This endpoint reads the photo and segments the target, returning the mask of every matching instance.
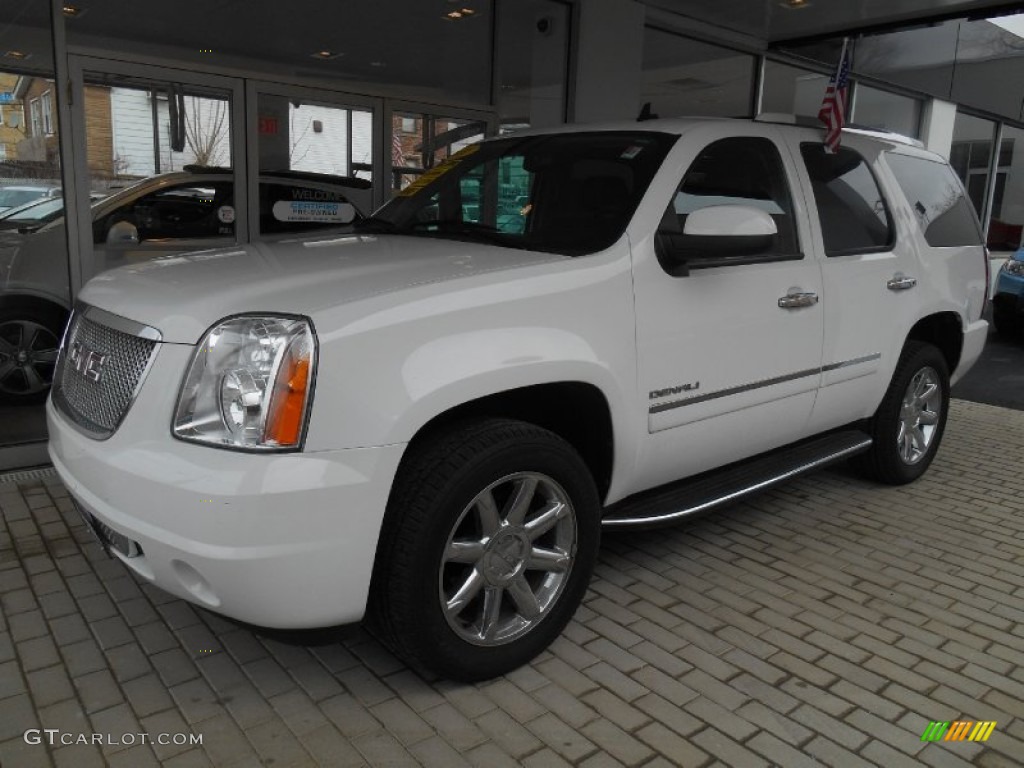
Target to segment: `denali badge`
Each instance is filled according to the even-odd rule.
[[[73,369],[93,382],[100,383],[103,373],[102,369],[109,356],[90,349],[80,342],[75,342],[71,346],[67,360]]]
[[[649,394],[650,400],[697,390],[701,387],[699,381],[698,382],[690,383],[664,389],[651,391]]]

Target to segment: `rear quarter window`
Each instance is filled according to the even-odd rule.
[[[933,160],[890,152],[886,154],[886,161],[913,211],[928,244],[934,247],[950,247],[982,244],[981,230],[971,205],[967,199],[960,181],[948,165]]]

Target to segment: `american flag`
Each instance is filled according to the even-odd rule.
[[[825,143],[827,153],[834,154],[838,151],[841,141],[841,132],[844,125],[849,87],[849,78],[851,65],[848,39],[844,39],[843,49],[836,73],[831,77],[818,116],[819,120],[824,124],[826,131]]]

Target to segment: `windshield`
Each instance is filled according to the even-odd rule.
[[[622,132],[587,132],[506,138],[468,146],[429,171],[400,192],[371,218],[357,224],[357,229],[414,236],[438,237],[491,243],[517,248],[577,255],[603,250],[619,239],[669,148],[678,137],[654,132],[626,131]]]
[[[9,188],[5,189],[0,189],[0,208],[12,208],[42,197],[45,192],[43,189],[24,189]]]
[[[37,223],[45,221],[62,214],[64,202],[62,198],[49,198],[42,201],[34,202],[18,208],[7,211],[0,217],[5,220],[30,223]]]

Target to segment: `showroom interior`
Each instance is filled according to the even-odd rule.
[[[45,223],[0,227],[0,765],[25,766],[534,766],[541,768],[784,766],[1014,766],[1024,754],[1024,562],[1020,462],[1024,453],[1023,342],[1000,340],[995,346],[999,386],[1013,387],[1011,408],[955,399],[943,451],[926,481],[899,488],[874,487],[838,465],[669,530],[604,533],[594,580],[565,635],[524,667],[492,681],[467,686],[414,672],[359,625],[321,634],[264,633],[172,597],[138,578],[91,540],[47,455],[45,403],[69,309],[85,283],[113,266],[280,235],[265,214],[269,184],[306,184],[318,195],[319,173],[344,179],[347,198],[366,216],[456,153],[482,140],[535,128],[614,121],[633,125],[640,114],[747,118],[792,115],[814,121],[845,46],[852,59],[847,121],[852,127],[907,136],[949,160],[982,224],[993,271],[1024,244],[1024,3],[993,0],[411,0],[369,3],[241,0],[4,0],[0,5],[0,187],[53,197]],[[186,194],[217,209],[213,230],[120,235],[109,204],[169,172]],[[981,725],[985,740],[939,741],[951,725]],[[87,741],[47,741],[46,729]]]

